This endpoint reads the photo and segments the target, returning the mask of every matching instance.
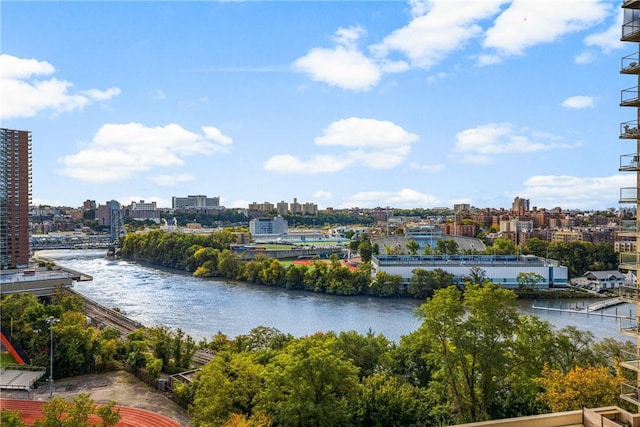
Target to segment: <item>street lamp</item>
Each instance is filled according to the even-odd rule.
[[[50,393],[49,397],[51,398],[53,393],[53,324],[60,320],[52,316],[50,316],[45,320],[49,323],[50,333],[50,360],[49,383],[49,389]]]

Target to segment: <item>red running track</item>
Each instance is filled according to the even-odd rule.
[[[179,423],[162,415],[146,410],[123,406],[114,406],[114,409],[120,410],[121,419],[116,425],[116,427],[183,427]],[[40,407],[47,402],[39,401],[12,399],[0,399],[0,409],[6,409],[14,411],[20,411],[24,422],[28,425],[33,425],[36,419],[44,418]],[[100,420],[98,416],[90,416],[90,422],[94,422],[99,424]]]

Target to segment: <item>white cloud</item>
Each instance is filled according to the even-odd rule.
[[[427,207],[437,206],[442,202],[434,196],[427,194],[421,193],[415,190],[405,188],[396,192],[374,191],[370,191],[360,192],[350,196],[341,202],[339,208],[359,207],[364,208],[370,208],[387,206],[391,206],[399,208],[404,208]]]
[[[194,181],[196,180],[196,177],[192,174],[187,173],[187,174],[160,175],[155,177],[149,177],[148,180],[160,186],[171,186],[182,183]]]
[[[531,177],[524,182],[524,188],[517,193],[523,196],[535,201],[538,206],[554,207],[559,206],[569,209],[592,209],[608,205],[613,206],[618,204],[617,196],[621,187],[636,187],[635,175],[620,175],[603,177],[580,177],[564,175],[556,176],[551,175]]]
[[[0,109],[0,119],[7,119],[26,117],[33,117],[43,111],[48,111],[54,114],[82,109],[94,101],[106,101],[120,94],[120,89],[116,87],[109,88],[105,90],[91,89],[73,92],[73,83],[63,80],[59,80],[53,77],[43,80],[36,76],[49,76],[55,72],[55,68],[47,62],[34,59],[25,59],[6,54],[0,54],[0,91],[2,95]]]
[[[247,209],[249,205],[251,202],[247,200],[241,200],[229,201],[227,204],[226,200],[222,200],[220,201],[222,202],[224,201],[224,206],[228,208],[243,209]]]
[[[415,162],[411,162],[409,166],[410,166],[411,169],[422,171],[428,173],[435,173],[440,172],[445,169],[445,165],[440,163],[441,164],[422,164]]]
[[[333,198],[333,194],[329,191],[321,190],[317,190],[317,191],[313,193],[312,197],[316,200],[330,200]]]
[[[500,6],[508,0],[489,0],[466,2],[462,8],[459,2],[448,0],[412,1],[413,20],[406,26],[396,30],[384,38],[382,42],[369,47],[376,57],[383,58],[395,51],[402,53],[410,59],[412,66],[424,68],[428,68],[439,62],[451,52],[462,49],[468,41],[480,35],[483,29],[475,23],[481,20],[498,13]]]
[[[333,49],[315,48],[302,57],[297,59],[292,65],[294,70],[306,73],[313,80],[350,90],[367,90],[377,85],[381,77],[381,71],[375,63],[357,50],[349,49],[342,46],[338,46]]]
[[[620,31],[623,21],[623,9],[618,7],[615,22],[603,32],[592,34],[586,37],[584,41],[585,45],[592,47],[594,46],[600,48],[606,52],[622,49],[625,45],[620,42]]]
[[[6,54],[0,54],[0,79],[22,79],[37,75],[47,75],[55,73],[55,68],[49,63],[45,61],[39,61],[35,59],[25,59]]]
[[[493,54],[482,54],[477,57],[477,65],[482,67],[483,66],[487,66],[494,65],[499,63],[503,60],[500,56]]]
[[[353,117],[336,121],[323,130],[325,135],[315,138],[314,143],[319,146],[345,147],[345,152],[338,155],[312,155],[309,160],[302,160],[295,156],[287,154],[276,155],[267,160],[264,166],[265,170],[280,173],[304,173],[308,174],[337,172],[351,166],[357,165],[377,169],[394,167],[403,162],[408,156],[412,143],[418,140],[418,136],[389,121]]]
[[[426,78],[426,82],[430,85],[435,84],[437,81],[442,80],[448,77],[446,73],[442,72],[439,72],[439,73],[429,76]]]
[[[139,173],[151,170],[157,167],[179,167],[185,165],[184,157],[195,155],[210,155],[216,152],[224,152],[231,140],[223,135],[215,132],[216,128],[204,127],[202,135],[191,132],[176,124],[171,124],[161,127],[147,127],[137,122],[127,124],[106,124],[101,127],[90,142],[76,154],[63,156],[57,160],[64,166],[60,173],[79,180],[89,182],[108,182],[125,180]]]
[[[525,0],[514,0],[506,10],[497,17],[493,27],[487,30],[485,39],[483,44],[485,48],[495,49],[502,55],[522,55],[527,48],[543,43],[549,43],[566,34],[585,29],[602,21],[610,11],[610,5],[598,0],[562,1],[558,2]]]
[[[166,95],[164,91],[159,89],[157,89],[150,92],[150,96],[155,100],[164,100],[166,99]]]
[[[586,50],[581,52],[574,58],[574,62],[577,64],[588,64],[593,62],[596,58],[596,53],[591,50]]]
[[[594,97],[586,96],[573,96],[564,100],[561,105],[564,107],[574,109],[579,109],[590,108],[594,107],[595,101]]]
[[[389,121],[383,121],[374,119],[358,118],[353,117],[346,119],[342,119],[334,122],[324,129],[324,135],[315,139],[314,142],[318,145],[353,147],[384,147],[405,146],[418,140],[418,136],[408,132],[399,126]]]
[[[349,49],[355,49],[357,46],[357,41],[362,37],[366,35],[366,30],[361,26],[351,26],[353,27],[342,28],[342,27],[337,30],[333,38],[333,39],[337,44]]]
[[[331,173],[341,171],[352,164],[353,160],[339,156],[323,155],[313,155],[310,159],[305,161],[291,155],[284,154],[273,156],[266,161],[264,165],[264,169],[271,172],[286,174],[306,174]]]
[[[214,127],[202,127],[203,132],[206,139],[210,139],[221,144],[225,146],[231,145],[233,142],[232,138],[222,134],[220,130]]]
[[[503,154],[516,153],[528,153],[541,151],[575,147],[580,145],[579,143],[569,144],[562,142],[562,138],[548,133],[537,132],[525,128],[516,131],[512,125],[508,123],[497,124],[491,123],[462,131],[457,134],[453,152],[463,153],[462,161],[466,163],[487,164],[492,162],[492,157]]]

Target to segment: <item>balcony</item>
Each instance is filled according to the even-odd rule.
[[[638,221],[634,219],[632,220],[621,220],[620,223],[618,230],[618,234],[620,235],[625,234],[630,234],[630,236],[624,236],[627,237],[635,237],[635,233],[637,233],[638,226],[637,228]]]
[[[640,336],[640,329],[638,328],[638,324],[637,319],[621,318],[620,321],[620,332],[626,335],[637,338]],[[633,362],[628,362],[631,363]]]
[[[630,154],[620,155],[620,162],[619,171],[632,171],[636,172],[640,170],[640,157],[637,153]]]
[[[640,41],[640,19],[634,19],[634,20],[627,22],[622,25],[622,35],[620,40],[623,41],[636,42]]]
[[[630,88],[621,91],[621,99],[620,106],[625,107],[640,107],[640,102],[638,90],[638,86]]]
[[[638,202],[637,195],[637,187],[626,187],[620,189],[620,196],[619,203],[636,203]]]
[[[640,129],[638,124],[638,120],[633,120],[625,122],[620,124],[620,130],[619,139],[640,139]]]
[[[623,74],[637,75],[640,74],[640,55],[636,52],[626,56],[622,58],[620,73]]]
[[[638,354],[639,349],[634,352],[623,351],[621,353],[621,357],[620,366],[635,372],[640,372],[640,354]]]
[[[635,405],[640,405],[640,388],[634,385],[627,383],[621,383],[621,393],[620,397],[625,400]]]
[[[622,4],[622,8],[631,9],[640,9],[640,0],[624,0]]]
[[[635,285],[628,284],[624,284],[619,287],[618,292],[619,298],[625,302],[634,304],[640,302],[640,289]]]
[[[634,252],[621,252],[619,255],[619,269],[631,270],[635,271],[640,269],[640,253]]]

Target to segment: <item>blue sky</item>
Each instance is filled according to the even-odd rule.
[[[1,2],[0,109],[1,126],[33,132],[33,203],[79,207],[84,200],[156,201],[159,207],[171,207],[171,197],[201,194],[219,197],[225,207],[246,207],[251,202],[316,202],[321,209],[356,207],[430,208],[466,203],[476,207],[510,207],[514,197],[528,198],[533,207],[595,209],[617,208],[620,187],[635,187],[635,175],[618,173],[620,155],[635,152],[635,142],[617,139],[621,122],[635,119],[635,110],[619,107],[621,90],[638,85],[634,77],[620,75],[621,57],[637,51],[637,45],[620,42],[621,2],[589,0],[421,0],[412,1],[335,1]]]

